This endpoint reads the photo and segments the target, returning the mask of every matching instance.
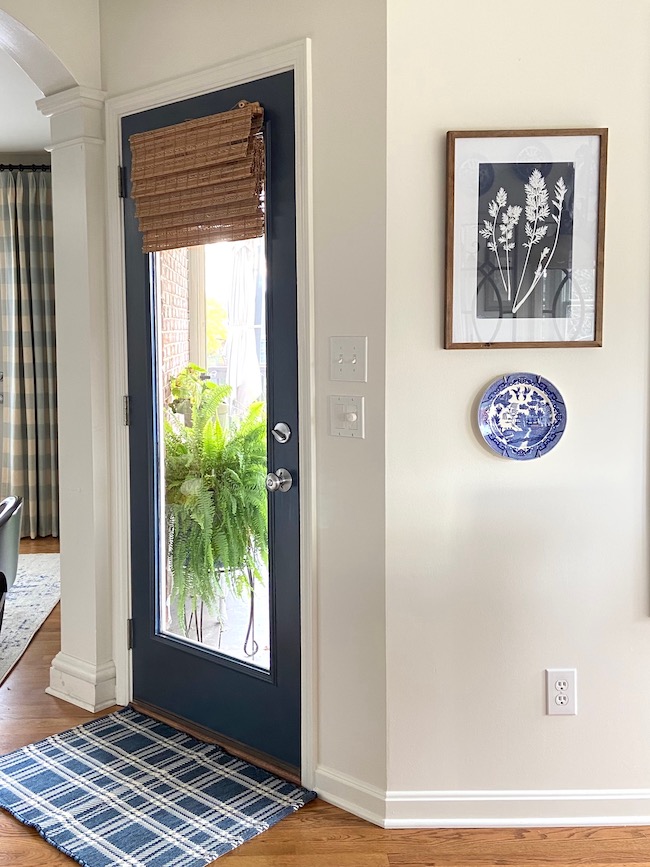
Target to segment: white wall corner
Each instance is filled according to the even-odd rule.
[[[45,690],[48,694],[73,704],[91,712],[97,712],[112,706],[115,702],[116,680],[115,665],[111,662],[98,665],[94,665],[61,652],[52,661],[50,672],[50,686]]]

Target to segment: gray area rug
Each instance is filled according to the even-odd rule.
[[[60,596],[60,587],[59,554],[21,554],[19,558],[17,579],[9,592],[5,604],[4,620],[0,634],[0,683],[2,683],[23,654],[36,633],[59,600]]]

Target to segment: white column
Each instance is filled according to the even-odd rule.
[[[115,669],[112,650],[111,581],[109,565],[109,496],[108,473],[109,447],[107,317],[105,264],[104,92],[76,87],[39,100],[38,108],[51,119],[58,388],[61,555],[61,650],[52,662],[48,693],[94,712],[115,703]]]

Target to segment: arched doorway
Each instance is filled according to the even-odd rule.
[[[48,47],[42,40],[11,15],[0,9],[0,47],[7,52],[46,96],[75,87],[78,83],[58,57]]]

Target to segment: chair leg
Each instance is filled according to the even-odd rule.
[[[3,619],[5,603],[8,590],[6,578],[4,573],[0,572],[0,629],[1,631]]]

